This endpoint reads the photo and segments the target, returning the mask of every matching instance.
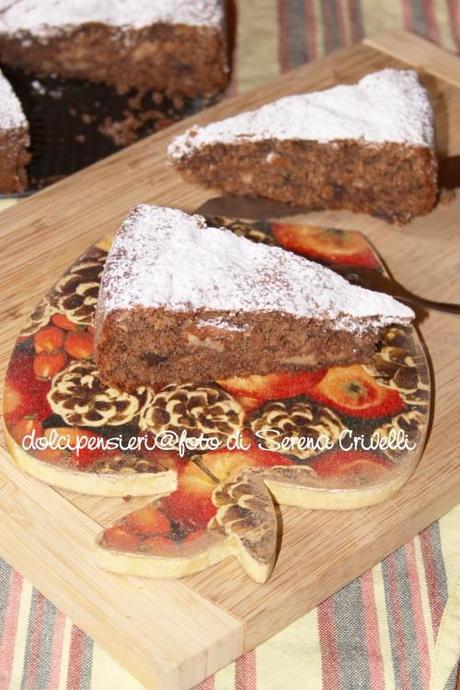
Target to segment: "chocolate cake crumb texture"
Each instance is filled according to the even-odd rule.
[[[0,70],[0,129],[14,129],[27,127],[27,122],[19,100],[15,94],[10,84]]]
[[[193,127],[173,141],[169,148],[169,155],[174,158],[181,158],[191,154],[197,149],[214,143],[235,144],[273,139],[282,140],[307,140],[322,143],[345,140],[359,140],[368,144],[397,143],[433,148],[433,113],[426,91],[420,83],[415,71],[406,70],[385,69],[365,76],[355,85],[339,85],[326,90],[286,97],[268,104],[256,110],[242,113],[236,116],[202,127]]]
[[[0,4],[0,25],[4,31],[17,32],[27,31],[44,37],[54,35],[63,29],[91,22],[96,22],[119,28],[126,27],[138,29],[159,22],[219,28],[223,20],[222,6],[219,0],[123,0],[17,0],[13,2],[4,2]]]
[[[202,216],[191,216],[179,210],[145,205],[141,205],[132,210],[115,238],[103,273],[99,303],[103,316],[114,310],[130,309],[134,307],[161,308],[177,312],[194,310],[219,311],[234,314],[241,312],[259,313],[280,312],[291,315],[331,321],[331,328],[359,333],[365,328],[373,327],[378,329],[391,323],[409,324],[414,315],[412,310],[385,294],[372,292],[350,284],[334,272],[318,264],[279,248],[255,243],[221,228],[208,228]]]

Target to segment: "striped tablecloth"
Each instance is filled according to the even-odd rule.
[[[198,686],[200,690],[386,690],[456,690],[456,665],[460,654],[460,506],[374,568],[264,644]],[[460,0],[238,0],[237,50],[231,92],[237,92],[259,84],[286,70],[385,29],[404,28],[415,31],[451,50],[460,51]],[[0,558],[0,690],[142,690],[137,681]]]

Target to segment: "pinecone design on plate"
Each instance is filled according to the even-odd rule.
[[[373,433],[372,440],[380,441],[386,439],[390,440],[395,444],[399,439],[403,444],[403,448],[389,448],[382,451],[391,459],[396,459],[401,455],[405,454],[410,450],[406,446],[406,441],[414,450],[417,448],[420,434],[420,430],[425,421],[425,415],[417,409],[411,409],[394,416],[391,420],[377,428]]]
[[[207,223],[213,227],[223,227],[232,231],[235,235],[246,238],[254,242],[269,245],[276,245],[275,241],[271,234],[267,233],[263,229],[258,227],[254,224],[247,223],[243,223],[240,221],[231,221],[225,218],[216,216],[217,217],[207,217]]]
[[[427,406],[429,402],[429,382],[422,378],[422,355],[416,353],[415,344],[409,330],[401,327],[392,327],[385,331],[380,348],[374,356],[373,362],[363,365],[367,372],[375,378],[381,385],[398,391],[405,402],[410,405],[417,406]]]
[[[133,474],[158,473],[165,470],[156,462],[135,454],[120,452],[109,458],[101,458],[98,462],[91,464],[91,471],[100,474],[107,474],[122,475]]]
[[[202,434],[206,437],[213,437],[224,443],[241,428],[244,414],[242,409],[238,402],[217,385],[172,384],[165,387],[154,396],[152,401],[149,405],[144,407],[140,420],[140,428],[144,431],[149,431],[155,434],[166,433],[177,434],[178,438],[184,430],[188,437],[198,437]]]
[[[213,493],[212,500],[217,509],[217,513],[209,524],[208,530],[222,532],[229,536],[235,536],[253,560],[265,563],[269,562],[275,551],[277,526],[273,504],[273,500],[263,481],[264,469],[246,468],[241,470],[234,476],[216,488]]]
[[[339,417],[329,408],[311,403],[307,401],[286,400],[270,402],[254,415],[250,422],[251,429],[258,439],[262,441],[266,449],[296,457],[301,460],[305,460],[314,456],[326,449],[326,443],[335,444],[339,439],[340,435],[346,428]],[[280,447],[284,441],[286,446]]]
[[[52,296],[52,302],[58,312],[65,314],[70,321],[81,326],[93,325],[96,306],[99,290],[101,276],[107,256],[107,252],[94,246],[88,253],[69,270],[55,286]]]
[[[33,335],[48,324],[52,313],[51,305],[47,297],[44,297],[38,304],[27,320],[21,331],[21,336],[27,337]]]
[[[78,426],[101,427],[106,425],[111,426],[118,426],[129,423],[136,417],[141,414],[144,408],[149,405],[152,395],[150,389],[142,387],[132,394],[121,392],[104,384],[99,378],[95,364],[87,361],[73,361],[53,378],[48,396],[49,403],[54,413],[60,416],[69,425]]]

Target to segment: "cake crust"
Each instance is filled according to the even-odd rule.
[[[430,148],[392,143],[366,145],[350,140],[341,140],[325,144],[316,142],[267,140],[262,142],[251,142],[238,145],[224,144],[210,144],[196,150],[191,156],[174,160],[174,165],[186,180],[217,188],[226,194],[253,197],[264,197],[275,201],[302,206],[312,209],[346,209],[380,217],[390,222],[405,224],[415,216],[427,214],[436,203],[438,193],[436,156]]]
[[[136,307],[130,310],[111,311],[100,330],[96,349],[99,372],[103,380],[122,390],[132,390],[143,385],[159,388],[168,383],[205,383],[234,376],[288,372],[370,361],[375,351],[375,345],[382,329],[368,326],[357,336],[349,331],[332,329],[313,320],[303,319],[300,329],[298,319],[288,314],[254,314],[238,323],[227,323],[228,313],[208,312],[183,313]]]
[[[201,216],[189,216],[181,211],[143,205],[133,209],[116,236],[103,271],[96,315],[95,356],[101,378],[124,391],[146,384],[156,388],[170,382],[205,382],[222,378],[308,369],[369,360],[383,328],[393,322],[408,324],[414,313],[388,296],[353,286],[330,270],[279,248],[255,243],[223,229],[209,228]]]

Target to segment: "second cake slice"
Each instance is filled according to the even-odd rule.
[[[174,139],[169,148],[169,156],[176,169],[188,180],[221,190],[226,194],[263,197],[276,201],[316,208],[344,209],[368,213],[402,224],[431,211],[437,198],[437,164],[435,152],[433,114],[428,94],[414,71],[387,69],[364,76],[357,84],[336,86],[326,90],[285,97],[257,109],[200,127],[193,127]]]
[[[329,269],[279,248],[255,243],[223,229],[207,227],[204,218],[174,209],[143,205],[133,209],[116,235],[103,273],[96,317],[96,358],[101,378],[120,389],[133,389],[141,385],[159,386],[171,382],[204,382],[228,377],[322,367],[369,360],[383,328],[392,323],[408,324],[414,316],[412,311],[389,296],[353,286]]]

